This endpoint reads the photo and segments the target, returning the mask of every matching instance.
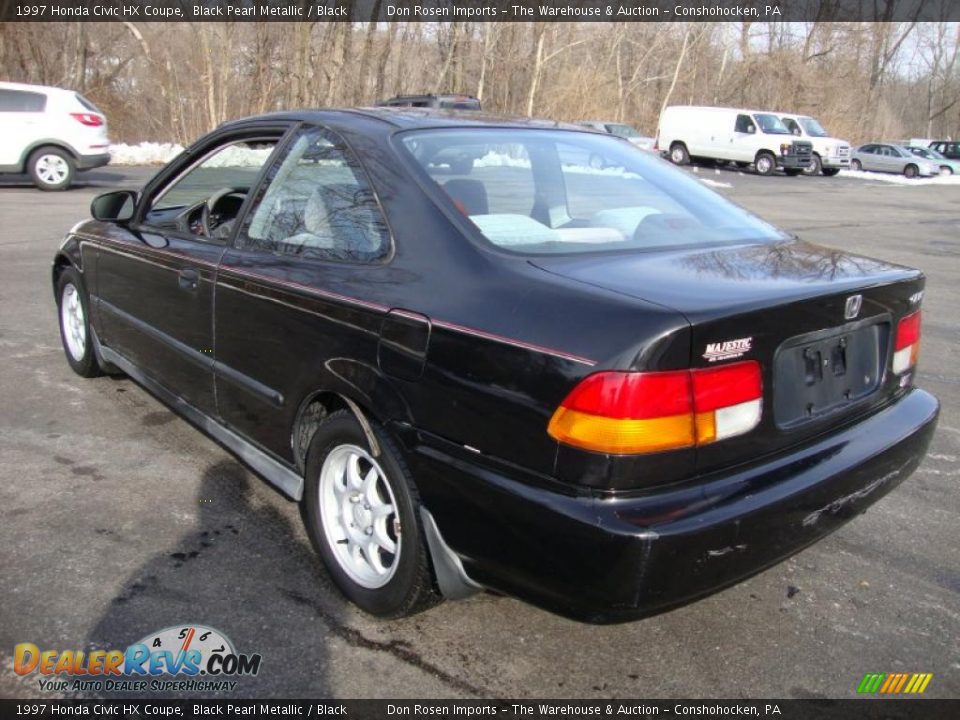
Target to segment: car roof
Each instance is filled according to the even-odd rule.
[[[349,125],[351,120],[360,117],[380,121],[386,131],[459,127],[480,127],[554,129],[585,131],[583,126],[544,119],[502,116],[480,111],[463,111],[405,107],[376,107],[320,109],[307,109],[282,111],[225,122],[220,128],[227,128],[264,120],[292,120],[344,126]]]
[[[0,89],[17,90],[31,92],[54,93],[62,93],[75,94],[77,91],[57,87],[32,84],[0,81]]]

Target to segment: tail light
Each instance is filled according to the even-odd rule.
[[[901,319],[897,327],[892,367],[894,374],[900,374],[910,369],[916,364],[918,356],[921,331],[921,312],[917,311]]]
[[[615,454],[640,454],[703,445],[748,432],[760,422],[762,408],[762,384],[759,364],[755,361],[746,361],[715,368],[660,372],[602,372],[587,377],[573,389],[555,412],[548,426],[548,433],[559,442],[590,450]]]
[[[98,127],[104,125],[104,120],[102,116],[94,113],[70,113],[71,117],[72,117],[84,125],[91,127]]]

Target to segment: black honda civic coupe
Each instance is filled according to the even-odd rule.
[[[232,452],[299,505],[311,540],[343,595],[370,613],[395,618],[484,588],[508,594],[569,617],[596,623],[632,620],[676,607],[753,575],[823,537],[894,489],[921,462],[937,423],[938,401],[914,385],[925,278],[919,271],[802,242],[727,201],[681,170],[612,137],[552,123],[402,109],[284,112],[227,123],[186,150],[139,191],[108,192],[92,201],[92,218],[73,227],[55,257],[52,276],[67,361],[80,376],[124,372]]]

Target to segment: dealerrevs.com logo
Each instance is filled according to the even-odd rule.
[[[39,690],[52,692],[77,691],[126,691],[135,692],[154,691],[228,691],[236,688],[238,676],[256,676],[260,670],[261,654],[238,654],[229,638],[215,629],[196,624],[169,627],[148,635],[123,650],[42,650],[34,643],[21,643],[14,647],[14,670],[20,676],[38,673]]]

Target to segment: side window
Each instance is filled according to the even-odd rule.
[[[389,232],[364,173],[348,148],[336,137],[320,129],[303,131],[270,170],[264,187],[238,238],[238,246],[263,251],[329,260],[369,262],[385,256],[389,248]]]
[[[874,145],[864,145],[860,150],[860,152],[868,154],[875,154],[876,146]]]
[[[754,123],[748,115],[741,114],[737,116],[735,128],[736,132],[747,133],[751,132],[750,128],[754,128],[755,133]]]
[[[800,127],[796,121],[791,118],[782,118],[782,122],[791,133],[798,136],[802,134]]]
[[[176,230],[202,240],[228,238],[247,195],[253,187],[259,174],[277,145],[277,139],[246,139],[229,142],[214,149],[165,186],[159,189],[148,201],[149,207],[144,218],[145,224],[164,229]]]
[[[0,112],[43,112],[46,105],[46,96],[41,93],[11,90],[0,90]]]

